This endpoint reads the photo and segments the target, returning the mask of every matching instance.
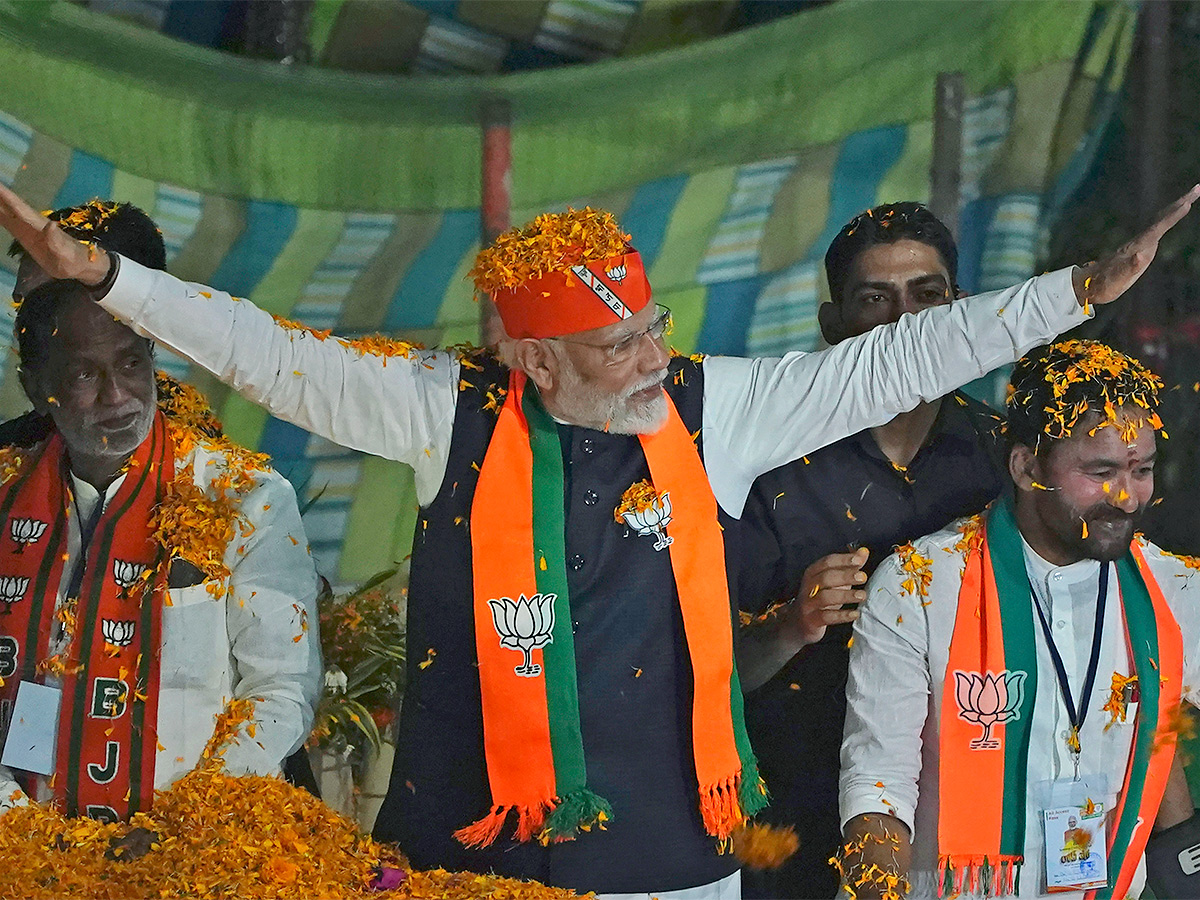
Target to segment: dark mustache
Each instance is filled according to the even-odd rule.
[[[1094,522],[1114,522],[1118,523],[1133,522],[1140,518],[1143,508],[1139,507],[1135,512],[1129,513],[1106,505],[1102,507],[1093,509],[1086,518]]]

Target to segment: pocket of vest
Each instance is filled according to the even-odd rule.
[[[181,558],[177,557],[171,560],[168,575],[168,588],[175,589],[191,587],[201,583],[207,579],[204,572],[193,564]]]

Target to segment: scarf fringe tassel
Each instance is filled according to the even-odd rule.
[[[1015,895],[1023,857],[1012,855],[1003,855],[995,857],[979,856],[943,856],[939,858],[937,876],[937,897],[956,896],[968,891],[977,895],[982,884],[985,897],[1007,897]]]
[[[544,825],[537,835],[538,841],[544,845],[554,842],[573,840],[580,831],[589,832],[594,826],[604,831],[607,822],[614,819],[610,803],[587,788],[579,788],[562,797],[546,818]]]
[[[735,830],[746,822],[749,817],[762,810],[769,801],[765,783],[758,775],[756,767],[745,767],[740,774],[732,776],[716,784],[700,788],[700,810],[706,832],[717,838],[723,853],[731,848],[731,838]]]
[[[495,806],[481,819],[454,832],[454,838],[467,847],[478,849],[489,846],[495,842],[502,831],[509,812],[516,810],[518,815],[517,826],[514,835],[518,841],[528,841],[542,828],[548,809],[546,803],[535,806]]]

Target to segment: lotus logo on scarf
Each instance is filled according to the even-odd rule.
[[[516,602],[506,597],[488,600],[492,613],[494,625],[501,638],[500,646],[522,651],[525,660],[513,670],[518,676],[535,677],[541,674],[542,666],[531,661],[532,651],[551,642],[555,619],[553,604],[557,595],[537,593],[527,599],[522,593]]]
[[[627,266],[623,265],[610,268],[605,270],[605,274],[610,280],[620,284],[627,276]]]
[[[134,620],[118,620],[102,619],[102,634],[106,643],[116,647],[125,647],[131,644],[134,636],[135,624]]]
[[[30,518],[15,518],[10,521],[10,535],[16,545],[15,553],[23,553],[27,546],[36,543],[43,535],[49,523]]]
[[[130,589],[139,583],[147,569],[144,565],[115,559],[113,563],[113,576],[116,583],[121,590],[121,597],[126,598]]]
[[[4,602],[4,608],[0,614],[6,615],[11,613],[12,604],[23,599],[31,580],[27,577],[13,576],[0,576],[0,602]]]
[[[653,549],[657,551],[664,549],[672,543],[674,538],[666,535],[665,530],[672,520],[671,514],[672,510],[669,491],[664,493],[651,504],[644,509],[623,512],[622,516],[628,526],[636,530],[638,535],[654,535],[656,539]]]
[[[1027,673],[1004,670],[997,674],[988,673],[984,674],[955,670],[956,700],[959,710],[959,717],[963,720],[981,725],[983,729],[981,736],[971,741],[969,749],[995,749],[1000,747],[1000,742],[990,737],[992,726],[1019,719],[1019,710],[1023,697],[1023,686]]]

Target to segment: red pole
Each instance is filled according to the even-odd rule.
[[[511,192],[511,104],[506,98],[488,97],[482,101],[480,112],[482,131],[481,213],[481,243],[487,245],[510,226]],[[497,311],[489,299],[482,298],[480,302],[480,318],[481,340],[484,346],[493,346],[504,334]]]

